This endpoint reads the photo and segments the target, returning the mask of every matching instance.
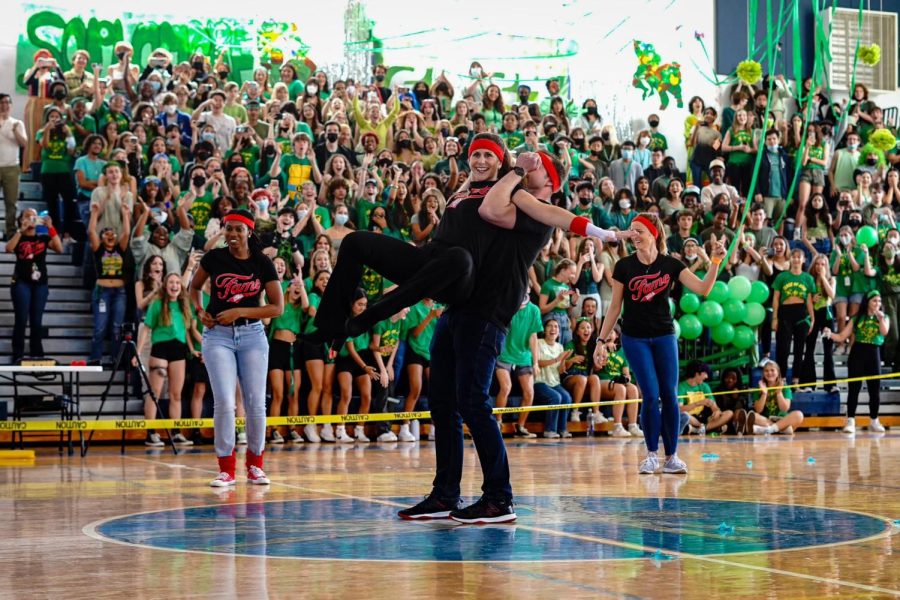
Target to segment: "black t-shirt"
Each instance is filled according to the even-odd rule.
[[[465,248],[472,254],[475,270],[475,279],[472,293],[468,300],[451,307],[470,314],[476,314],[506,329],[520,306],[527,287],[527,273],[550,236],[551,228],[535,220],[518,210],[514,228],[510,230],[491,225],[480,217],[478,210],[494,182],[472,183],[469,190],[451,197],[434,238],[433,243]]]
[[[276,249],[276,257],[282,257],[290,270],[294,270],[293,256],[294,252],[303,252],[296,239],[288,232],[286,236],[276,231],[264,233],[260,236],[262,247],[267,248],[271,247]]]
[[[126,252],[121,250],[118,242],[111,249],[107,249],[101,244],[99,248],[94,252],[94,261],[95,271],[98,280],[112,281],[125,280]]]
[[[260,305],[260,295],[264,293],[266,282],[277,280],[277,275],[272,261],[264,255],[251,255],[249,259],[241,260],[234,257],[228,248],[219,248],[207,252],[203,257],[200,264],[209,275],[211,286],[210,300],[206,310],[213,317],[224,310],[241,307],[252,308]]]
[[[642,264],[635,253],[618,261],[614,267],[613,278],[624,285],[623,295],[624,311],[622,330],[625,335],[638,338],[648,338],[674,334],[674,328],[668,300],[673,286],[677,283],[681,271],[686,268],[682,262],[670,256],[659,254],[654,262],[649,265]]]
[[[15,248],[16,261],[12,279],[12,283],[33,283],[46,284],[48,280],[46,264],[46,257],[48,245],[51,238],[47,235],[23,236],[19,240]]]

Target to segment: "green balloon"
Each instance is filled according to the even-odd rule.
[[[746,306],[743,302],[733,299],[729,299],[723,306],[724,316],[724,320],[732,325],[736,325],[740,323],[744,320],[746,313]]]
[[[751,348],[756,342],[756,336],[753,330],[748,327],[742,325],[735,328],[732,343],[736,349],[745,350]]]
[[[735,328],[731,323],[723,322],[712,328],[712,338],[714,342],[720,345],[726,345],[732,342],[735,334]]]
[[[676,312],[676,306],[673,299],[670,297],[668,300],[670,308],[670,316],[674,316]]]
[[[676,340],[681,338],[681,328],[680,324],[678,320],[673,320],[674,331],[676,336]]]
[[[679,302],[679,306],[684,313],[691,314],[696,312],[700,306],[701,302],[697,295],[687,291],[685,291],[682,295]]]
[[[697,313],[697,317],[702,324],[708,327],[713,327],[721,323],[724,318],[724,312],[722,306],[718,302],[707,300],[700,307]]]
[[[721,281],[716,281],[712,289],[708,295],[706,300],[721,303],[722,303],[728,300],[729,296],[729,289],[726,283]]]
[[[762,281],[754,281],[751,285],[751,290],[749,296],[745,299],[749,303],[757,303],[762,304],[769,298],[769,288],[767,284]]]
[[[758,326],[765,320],[766,310],[760,303],[748,303],[746,306],[746,313],[743,318],[743,322],[752,327]]]
[[[679,320],[682,339],[693,340],[698,338],[702,332],[702,325],[697,316],[690,314],[683,315]]]
[[[857,231],[856,238],[857,243],[861,245],[866,245],[871,251],[878,243],[878,234],[875,228],[867,225],[862,227]]]
[[[749,295],[751,291],[751,282],[745,276],[740,275],[730,278],[728,283],[729,297],[734,300],[741,301],[745,300]]]

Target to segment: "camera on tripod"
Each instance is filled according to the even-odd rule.
[[[122,322],[120,330],[120,339],[129,341],[133,340],[136,334],[136,327],[135,323],[131,322]]]

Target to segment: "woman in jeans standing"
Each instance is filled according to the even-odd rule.
[[[726,256],[725,244],[713,234],[710,239],[713,265],[702,280],[688,270],[681,261],[668,256],[662,223],[656,215],[644,212],[633,220],[631,229],[636,235],[631,241],[637,251],[616,264],[614,273],[613,296],[598,338],[598,360],[606,360],[606,344],[624,307],[622,326],[622,348],[643,395],[641,420],[648,454],[639,467],[640,474],[653,474],[659,470],[658,445],[662,433],[666,457],[663,473],[687,473],[687,465],[676,456],[680,416],[677,397],[678,373],[678,348],[668,299],[676,280],[693,293],[706,296],[715,282],[719,265]]]
[[[12,357],[14,365],[24,356],[25,330],[30,321],[31,330],[30,341],[30,356],[35,357],[43,357],[42,334],[42,319],[49,292],[46,262],[46,253],[48,247],[58,253],[62,253],[62,243],[49,217],[45,217],[42,223],[34,209],[25,209],[19,216],[17,223],[18,227],[16,233],[6,242],[6,251],[17,255],[12,279],[11,292],[15,316],[12,345]],[[39,223],[42,229],[38,232]]]
[[[91,206],[91,214],[88,231],[96,279],[92,300],[94,327],[89,363],[99,363],[103,355],[104,343],[111,330],[113,343],[110,352],[111,356],[116,356],[121,326],[124,319],[126,306],[125,271],[125,256],[128,249],[131,226],[131,214],[129,208],[124,204],[119,207],[121,215],[120,232],[108,226],[98,231],[98,220],[105,210],[105,201]]]
[[[261,319],[278,317],[282,314],[284,301],[280,283],[271,260],[263,254],[259,240],[252,234],[256,223],[250,211],[236,209],[223,217],[226,247],[212,250],[204,255],[191,283],[191,303],[204,326],[202,350],[214,396],[215,447],[220,473],[210,484],[213,488],[235,485],[235,390],[240,383],[245,408],[248,445],[246,462],[248,483],[265,485],[270,482],[262,468],[266,425],[265,394],[269,347]],[[209,303],[204,311],[200,292],[208,278],[211,284]],[[267,304],[260,306],[260,296],[265,291]]]

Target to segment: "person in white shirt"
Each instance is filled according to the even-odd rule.
[[[215,131],[217,149],[222,153],[231,147],[237,124],[236,120],[223,112],[227,98],[225,92],[220,90],[216,90],[210,93],[209,99],[201,104],[192,114],[192,121],[196,124],[206,123],[212,126]]]
[[[10,116],[12,101],[10,94],[0,93],[0,183],[4,196],[6,218],[5,229],[5,239],[9,240],[17,230],[16,215],[16,206],[19,194],[20,158],[19,160],[20,149],[27,145],[27,133],[23,122]]]
[[[724,193],[730,198],[733,207],[740,203],[740,195],[735,187],[724,183],[725,169],[725,165],[723,159],[717,158],[710,162],[709,171],[712,182],[703,188],[700,195],[701,205],[706,213],[712,210],[713,200],[719,193]]]

